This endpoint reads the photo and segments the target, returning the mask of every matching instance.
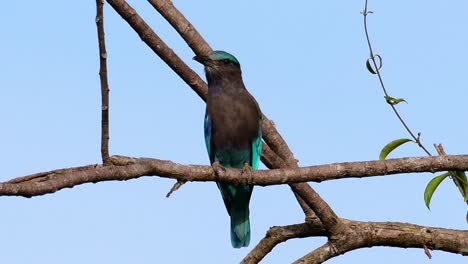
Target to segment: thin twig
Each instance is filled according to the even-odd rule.
[[[185,185],[185,181],[179,180],[173,185],[173,186],[170,190],[166,195],[166,198],[169,198],[173,192],[177,191],[184,183]]]
[[[102,160],[104,165],[110,165],[109,147],[108,149],[109,137],[109,89],[107,73],[107,55],[105,43],[104,22],[104,16],[103,12],[104,0],[96,0],[96,8],[97,12],[95,21],[96,23],[98,36],[100,69],[99,72],[100,78],[102,106],[101,107],[101,152]]]

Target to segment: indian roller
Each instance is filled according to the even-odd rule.
[[[211,164],[225,168],[242,168],[244,172],[257,169],[259,165],[262,145],[261,120],[261,111],[255,99],[247,90],[243,82],[240,63],[233,55],[223,51],[213,51],[205,55],[198,55],[193,58],[204,66],[208,87],[208,93],[206,101],[206,109],[204,121],[204,132],[205,142]],[[231,222],[230,228],[231,242],[233,248],[248,247],[250,240],[249,204],[254,185],[237,185],[221,182],[216,182],[220,191]]]

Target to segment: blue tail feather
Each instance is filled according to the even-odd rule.
[[[250,240],[250,229],[249,212],[249,208],[248,204],[245,206],[236,207],[232,206],[230,211],[231,225],[231,243],[234,248],[248,247]]]

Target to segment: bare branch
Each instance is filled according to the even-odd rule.
[[[426,248],[434,250],[440,250],[464,255],[468,255],[468,231],[451,229],[421,226],[407,223],[389,222],[364,222],[341,219],[343,223],[348,228],[335,240],[329,240],[327,243],[301,258],[293,263],[321,263],[331,258],[359,248],[378,246],[385,246],[405,248],[420,248],[423,250]]]
[[[306,264],[304,263],[313,264],[319,264],[337,255],[335,255],[333,246],[328,242],[316,249],[310,253],[299,259],[293,262],[295,264]]]
[[[425,253],[430,249],[450,252],[464,255],[468,255],[468,231],[442,228],[421,226],[412,224],[395,222],[368,222],[354,221],[346,219],[340,219],[344,226],[343,233],[335,239],[331,239],[326,243],[293,263],[321,263],[329,259],[353,250],[361,248],[377,246],[385,246],[407,248],[421,248]],[[273,227],[268,231],[266,235],[252,251],[240,262],[244,264],[251,263],[258,263],[278,244],[294,238],[302,238],[314,236],[326,236],[326,230],[321,226],[320,222],[316,222],[278,227]]]
[[[299,161],[295,159],[293,154],[289,147],[283,138],[278,132],[274,123],[264,115],[262,117],[262,133],[266,143],[270,146],[272,150],[276,153],[287,163],[289,167],[297,167],[298,162]]]
[[[184,184],[185,184],[185,181],[182,181],[178,180],[173,186],[170,190],[166,195],[166,198],[169,198],[172,194],[172,193],[176,191]]]
[[[306,183],[294,183],[290,185],[292,190],[302,198],[304,202],[308,205],[323,224],[324,227],[330,235],[338,232],[341,227],[340,219],[328,204],[321,198],[319,194]],[[297,168],[294,169],[297,170]]]
[[[315,224],[307,223],[284,226],[278,226],[272,227],[267,231],[266,235],[255,247],[242,261],[241,264],[253,263],[257,263],[261,261],[268,253],[272,251],[275,246],[290,239],[295,238],[301,238],[313,236],[325,236],[326,232],[321,225],[318,220]]]
[[[196,29],[185,17],[173,4],[172,1],[164,0],[148,0],[153,7],[163,16],[180,35],[194,52],[196,54],[201,54],[203,55],[208,53],[212,50],[208,43],[204,39],[198,32]]]
[[[287,167],[287,165],[284,160],[279,157],[276,153],[274,153],[266,143],[262,142],[262,153],[261,160],[265,165],[266,167],[271,169],[278,168],[283,168]]]
[[[29,197],[54,192],[64,188],[70,188],[77,185],[93,182],[129,180],[145,176],[157,176],[185,181],[223,181],[235,184],[244,184],[248,181],[252,184],[261,186],[312,181],[318,182],[330,180],[346,178],[379,176],[402,173],[421,172],[430,172],[450,170],[468,170],[468,155],[449,155],[445,156],[408,158],[357,162],[347,162],[296,168],[289,168],[269,170],[257,170],[252,172],[252,177],[242,176],[241,169],[226,168],[225,173],[216,176],[211,166],[178,164],[171,161],[148,158],[132,158],[121,156],[111,156],[112,166],[93,165],[43,172],[23,177],[16,178],[0,184],[0,195],[21,196]]]
[[[96,20],[95,20],[97,28],[99,49],[100,67],[99,76],[100,74],[101,94],[102,103],[101,110],[101,153],[103,164],[106,165],[110,164],[110,159],[108,146],[109,138],[109,90],[107,74],[107,55],[105,43],[104,23],[104,19],[103,8],[104,4],[103,0],[96,0],[96,10],[97,8]]]

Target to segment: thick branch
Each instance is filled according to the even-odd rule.
[[[339,218],[329,205],[321,198],[319,194],[306,183],[294,183],[290,185],[293,191],[300,196],[305,203],[309,206],[322,223],[328,234],[333,234],[337,232],[341,228],[341,224]],[[292,169],[293,170],[300,170],[300,168]]]
[[[440,250],[464,255],[468,255],[468,231],[442,228],[421,226],[412,224],[395,222],[368,222],[356,221],[345,219],[339,219],[345,227],[341,235],[335,239],[331,239],[326,243],[293,263],[321,263],[329,259],[353,250],[361,248],[377,246],[385,246],[405,248],[415,248]],[[319,222],[301,224],[270,228],[265,237],[259,243],[242,261],[243,264],[260,262],[275,246],[290,239],[317,236],[326,236],[326,231]]]
[[[131,158],[120,156],[112,156],[111,160],[114,165],[108,166],[93,165],[43,172],[10,180],[0,184],[0,195],[9,195],[30,197],[54,192],[64,188],[68,188],[85,183],[118,180],[127,180],[145,176],[157,176],[176,179],[182,181],[224,181],[236,184],[252,184],[265,186],[270,185],[311,181],[319,182],[327,180],[358,177],[367,177],[402,173],[421,172],[430,172],[450,170],[468,170],[468,155],[448,155],[446,156],[407,158],[371,161],[336,163],[325,165],[310,166],[308,167],[252,171],[252,177],[242,174],[242,170],[227,168],[223,174],[217,176],[213,171],[211,166],[193,165],[182,165],[170,161],[148,158]]]
[[[180,35],[189,46],[193,50],[195,54],[205,54],[209,53],[212,49],[209,45],[198,32],[196,29],[185,17],[173,4],[172,1],[164,0],[148,0],[153,7],[163,16]]]
[[[342,219],[343,223],[348,227],[348,230],[342,234],[338,240],[329,240],[327,243],[301,258],[293,263],[321,263],[331,258],[359,248],[379,246],[385,246],[405,248],[426,248],[465,255],[468,255],[468,231],[432,227],[428,227],[405,223],[391,222],[368,222],[354,221]]]
[[[104,22],[103,7],[105,3],[101,0],[96,0],[96,7],[97,13],[95,22],[96,22],[98,37],[99,49],[100,67],[99,76],[100,74],[101,96],[102,101],[101,112],[101,153],[103,164],[107,165],[110,164],[110,159],[108,146],[109,138],[109,90],[107,74],[107,55],[105,43]]]

